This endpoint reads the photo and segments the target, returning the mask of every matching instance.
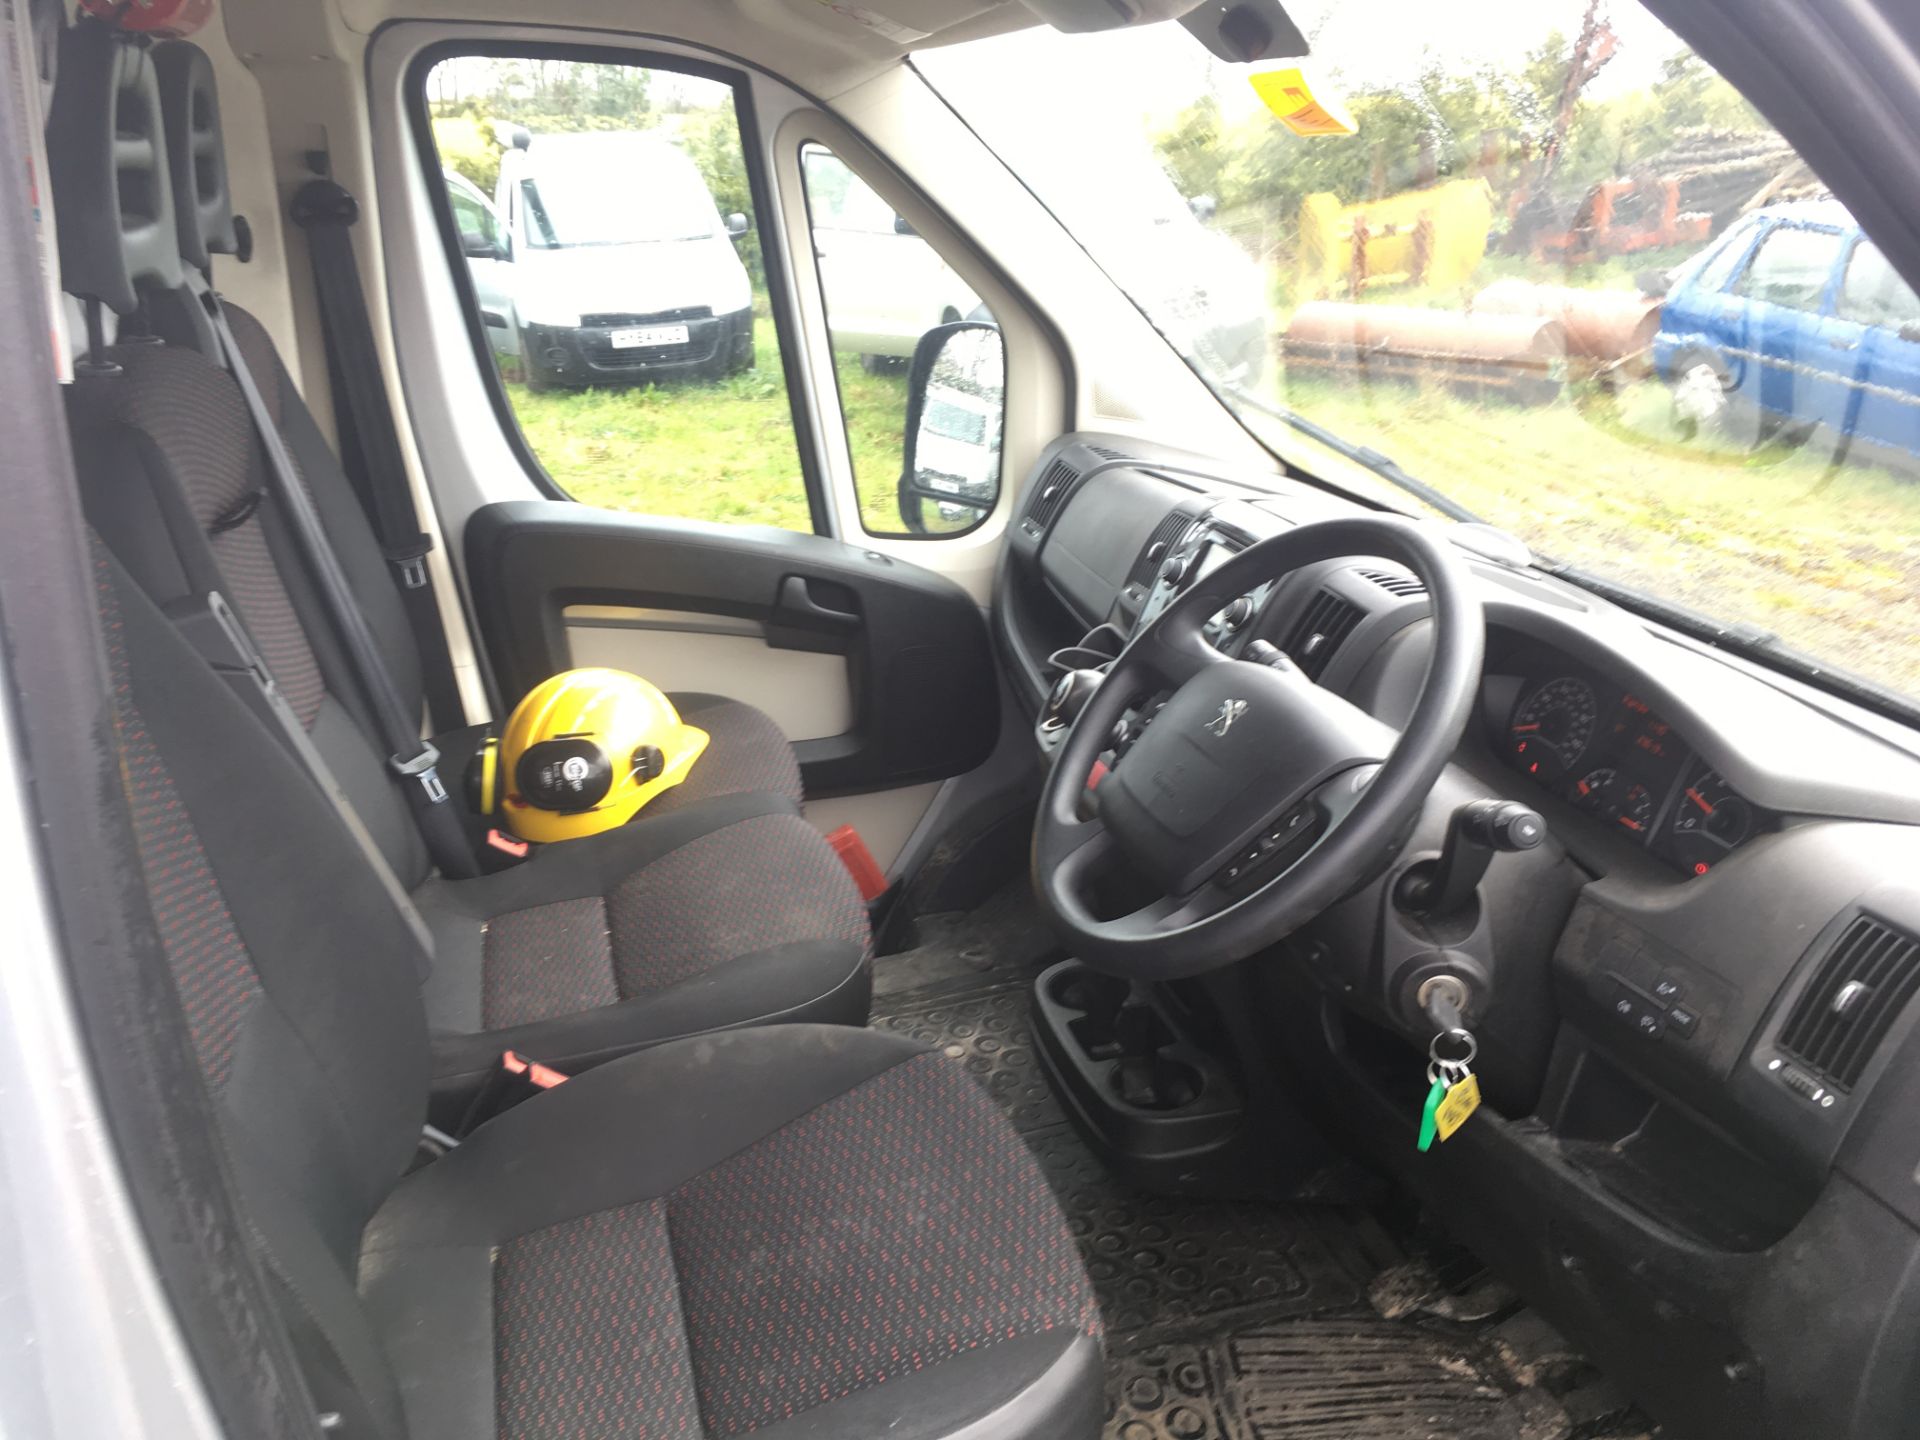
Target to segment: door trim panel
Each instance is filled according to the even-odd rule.
[[[984,617],[969,595],[953,581],[893,556],[816,535],[620,513],[559,501],[506,501],[484,506],[469,519],[464,545],[479,623],[505,694],[515,698],[571,662],[568,607],[595,606],[683,615],[682,630],[721,618],[758,624],[769,648],[843,657],[853,702],[846,732],[795,743],[809,799],[863,793],[948,778],[974,768],[991,754],[999,729],[998,679]]]

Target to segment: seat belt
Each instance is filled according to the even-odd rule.
[[[332,806],[419,945],[423,963],[432,960],[434,946],[430,930],[282,692],[238,620],[218,590],[183,597],[162,607],[175,629],[241,697],[255,713],[274,721],[310,778]]]
[[[434,864],[449,878],[470,878],[480,873],[458,809],[438,773],[439,751],[419,734],[418,717],[411,718],[340,566],[319,516],[229,326],[218,299],[197,270],[188,266],[188,289],[207,312],[228,370],[239,386],[266,456],[269,482],[286,515],[313,580],[370,706],[391,768],[398,775]]]
[[[354,485],[397,581],[420,654],[424,686],[436,733],[447,733],[466,724],[440,610],[425,558],[433,546],[432,538],[420,530],[349,232],[358,219],[358,204],[349,192],[331,180],[314,180],[302,187],[293,200],[291,216],[306,232],[336,408],[340,458]]]

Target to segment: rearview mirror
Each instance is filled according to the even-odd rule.
[[[726,216],[725,225],[726,231],[730,238],[737,240],[745,236],[749,227],[748,217],[743,212],[732,212]]]
[[[1671,276],[1667,271],[1649,269],[1639,272],[1635,277],[1635,282],[1642,294],[1653,297],[1664,297],[1671,290]]]
[[[904,465],[898,489],[899,511],[909,531],[925,534],[937,518],[961,529],[991,511],[999,498],[1005,389],[1003,339],[996,324],[963,321],[937,326],[923,334],[914,353],[908,382]]]

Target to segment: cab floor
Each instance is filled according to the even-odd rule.
[[[920,1038],[963,1062],[1002,1106],[1042,1165],[1076,1235],[1103,1312],[1109,1363],[1107,1440],[1614,1440],[1652,1433],[1622,1395],[1464,1253],[1412,1231],[1402,1233],[1365,1211],[1333,1206],[1175,1198],[1141,1193],[1110,1174],[1076,1134],[1052,1096],[1033,1050],[1027,986],[1058,951],[1021,888],[1000,892],[972,913],[922,918],[916,948],[876,960],[873,1025]]]

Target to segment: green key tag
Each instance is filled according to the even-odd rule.
[[[1436,1077],[1432,1082],[1423,1106],[1417,1144],[1418,1151],[1425,1152],[1434,1144],[1438,1129],[1438,1112],[1449,1088],[1444,1078]]]

